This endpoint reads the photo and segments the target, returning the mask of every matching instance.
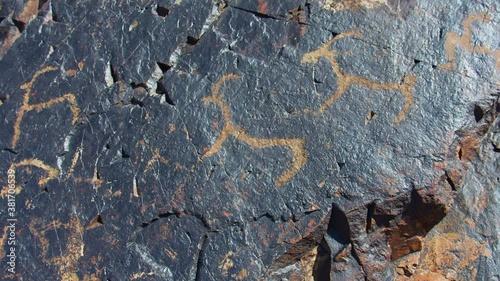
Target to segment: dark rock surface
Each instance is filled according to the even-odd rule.
[[[249,1],[243,0],[97,1],[7,0],[0,3],[0,157],[2,204],[0,208],[2,279],[27,280],[473,280],[499,280],[499,165],[500,7],[499,1],[394,1],[372,0],[338,1]],[[7,271],[10,252],[8,218],[16,217],[15,243],[16,263],[15,273]],[[15,213],[13,217],[8,210],[8,170],[15,170]]]

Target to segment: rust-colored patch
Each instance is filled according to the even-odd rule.
[[[78,70],[74,69],[69,69],[71,70],[67,70],[64,74],[66,76],[73,76],[77,74],[78,72]]]
[[[96,228],[97,228],[103,225],[102,219],[100,215],[97,215],[89,224],[86,229],[86,230],[90,230]]]
[[[431,272],[427,272],[423,273],[424,272],[418,272],[417,274],[413,275],[414,276],[410,279],[408,280],[415,281],[451,281],[448,279],[444,276],[443,275]],[[407,280],[409,279],[404,279]]]
[[[295,8],[288,12],[287,19],[287,20],[301,24],[307,23],[306,22],[307,18],[306,17],[306,12],[299,4],[299,6]]]
[[[473,160],[477,154],[477,150],[478,150],[481,144],[481,140],[479,139],[477,135],[470,135],[462,141],[460,143],[457,148],[457,154],[459,159],[463,161],[469,162]]]
[[[221,269],[224,275],[227,276],[228,272],[228,270],[232,268],[234,265],[234,263],[232,259],[230,258],[234,256],[234,253],[231,251],[229,251],[225,256],[223,260],[219,266],[219,269]]]
[[[176,129],[175,124],[171,123],[170,125],[169,123],[169,134],[170,134],[174,132],[175,132]]]
[[[302,25],[304,26],[301,26],[300,31],[300,35],[302,38],[305,34],[307,30],[307,25]]]
[[[224,216],[229,217],[231,216],[231,213],[226,210],[222,210]]]

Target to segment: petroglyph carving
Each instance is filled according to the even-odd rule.
[[[63,96],[50,99],[50,100],[36,104],[30,104],[30,96],[32,92],[32,88],[38,77],[44,73],[57,70],[57,68],[53,66],[48,66],[35,73],[30,82],[24,84],[19,88],[25,91],[23,101],[21,106],[17,113],[16,119],[14,125],[14,133],[12,141],[12,148],[15,149],[18,143],[21,133],[21,124],[25,113],[35,110],[39,112],[44,109],[49,109],[55,104],[60,103],[64,101],[68,102],[73,115],[72,120],[72,124],[75,124],[77,122],[80,111],[79,107],[77,105],[75,96],[71,93],[68,93]]]
[[[220,78],[212,87],[212,95],[201,100],[206,103],[213,103],[217,105],[222,112],[224,123],[223,127],[218,138],[215,142],[202,157],[202,159],[209,157],[219,151],[226,140],[231,136],[237,140],[249,144],[251,148],[265,148],[279,146],[287,148],[291,151],[293,156],[290,164],[290,168],[286,171],[277,179],[275,181],[276,186],[279,187],[288,182],[289,182],[304,165],[307,161],[307,155],[305,151],[305,140],[297,138],[256,138],[251,136],[243,129],[233,123],[229,106],[225,102],[221,93],[220,90],[225,81],[240,78],[240,76],[235,74],[229,74]]]
[[[387,4],[387,0],[323,0],[323,8],[330,10],[334,12],[338,12],[344,10],[356,10],[360,8],[364,8],[369,9],[377,8]]]
[[[459,36],[456,32],[451,32],[447,33],[446,40],[444,44],[445,51],[449,59],[449,62],[444,64],[440,65],[443,69],[448,70],[453,70],[455,66],[455,62],[457,58],[456,47],[459,47],[469,52],[480,54],[490,54],[495,59],[496,63],[496,68],[500,70],[500,50],[491,49],[488,45],[483,45],[479,46],[472,43],[472,31],[471,27],[472,23],[477,22],[482,23],[486,23],[491,21],[491,17],[485,13],[480,13],[478,14],[470,15],[464,20],[462,25],[463,29],[462,35]]]
[[[402,82],[387,83],[377,82],[360,76],[344,73],[341,69],[339,64],[336,59],[337,52],[331,48],[332,44],[340,39],[348,37],[360,36],[363,34],[358,30],[348,32],[343,33],[336,36],[314,51],[304,54],[301,61],[303,63],[312,63],[317,64],[321,58],[326,59],[330,64],[332,68],[332,72],[338,77],[336,90],[331,96],[327,98],[317,111],[313,112],[313,113],[318,115],[323,113],[330,105],[334,103],[343,96],[350,86],[356,84],[374,90],[385,90],[400,91],[404,99],[403,107],[393,121],[396,125],[405,119],[409,112],[413,103],[414,99],[412,91],[416,83],[416,76],[405,76],[402,80]]]
[[[47,176],[45,177],[41,177],[38,183],[40,185],[38,186],[43,186],[49,182],[51,180],[52,180],[56,179],[59,173],[60,172],[56,169],[46,164],[42,161],[38,159],[34,158],[30,158],[32,159],[26,159],[21,161],[17,163],[13,163],[10,168],[14,170],[15,170],[19,167],[26,166],[33,166],[41,169],[47,172]]]

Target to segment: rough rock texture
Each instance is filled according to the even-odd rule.
[[[15,170],[16,272],[2,271],[0,279],[36,280],[499,280],[500,148],[499,90],[500,86],[500,2],[493,0],[478,1],[382,0],[297,0],[271,1],[229,0],[97,1],[7,0],[0,2],[0,167],[1,173],[0,258],[6,269],[10,254],[7,204],[9,192],[7,170]]]

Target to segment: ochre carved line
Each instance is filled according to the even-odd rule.
[[[396,125],[405,119],[409,112],[414,101],[412,91],[416,83],[416,77],[412,76],[406,76],[401,83],[384,83],[373,81],[363,77],[349,74],[342,71],[339,64],[336,59],[337,52],[331,49],[331,45],[337,40],[348,37],[359,36],[363,34],[358,30],[352,31],[340,34],[327,42],[316,50],[303,55],[301,62],[304,63],[312,63],[317,64],[320,58],[326,59],[330,64],[332,68],[332,72],[338,77],[336,90],[331,96],[327,98],[317,111],[312,112],[318,115],[323,113],[330,105],[334,103],[343,96],[350,86],[356,84],[374,90],[389,90],[400,91],[404,99],[403,107],[393,121]]]
[[[52,180],[56,179],[59,173],[60,172],[56,169],[46,164],[42,161],[38,159],[34,158],[29,158],[31,159],[26,159],[21,161],[17,163],[13,163],[10,168],[14,170],[19,167],[26,166],[34,166],[43,170],[47,172],[47,176],[45,177],[41,177],[38,183],[40,185],[38,186],[43,186],[49,182],[51,180]]]
[[[9,236],[7,232],[8,230],[7,226],[4,226],[3,230],[3,234],[1,238],[0,239],[0,259],[3,259],[6,255],[5,251],[5,247],[7,240],[8,236]]]
[[[496,68],[500,70],[500,50],[495,50],[485,45],[480,46],[471,44],[472,39],[472,35],[471,24],[475,22],[484,23],[491,21],[491,17],[485,13],[478,13],[480,14],[469,15],[463,22],[463,32],[461,36],[456,33],[452,32],[448,32],[444,46],[445,50],[450,62],[440,65],[442,69],[449,70],[453,70],[457,56],[455,47],[460,47],[469,52],[480,54],[488,54],[492,55],[496,62]]]
[[[212,87],[212,96],[206,97],[201,100],[206,103],[210,102],[215,104],[221,109],[224,121],[223,127],[218,138],[210,148],[202,157],[202,159],[209,157],[219,151],[229,136],[231,136],[240,141],[249,144],[253,150],[253,148],[264,148],[276,146],[279,146],[287,148],[292,152],[293,156],[291,163],[291,167],[286,171],[277,179],[275,181],[276,186],[279,187],[291,180],[307,161],[307,155],[305,151],[305,140],[296,138],[256,138],[251,136],[243,129],[233,124],[231,117],[231,113],[228,105],[223,101],[223,97],[220,91],[221,87],[225,81],[240,78],[240,76],[235,74],[229,74],[220,78]]]
[[[41,246],[41,252],[40,257],[47,265],[54,265],[58,267],[58,273],[62,280],[79,280],[77,273],[78,271],[78,262],[80,258],[84,256],[84,249],[85,245],[83,241],[83,235],[84,229],[78,218],[71,216],[68,223],[62,223],[57,220],[37,228],[35,227],[36,223],[34,219],[29,226],[30,231],[40,240]],[[45,236],[47,231],[60,229],[61,228],[68,229],[70,233],[66,242],[66,251],[59,256],[47,258],[48,251],[50,246],[49,240]]]
[[[75,170],[76,165],[81,153],[82,149],[83,148],[78,148],[75,152],[74,156],[73,156],[70,167],[66,175],[65,180],[69,179],[73,174]]]
[[[66,101],[68,102],[73,115],[72,120],[72,124],[75,124],[77,122],[80,111],[79,107],[77,105],[75,96],[71,93],[68,93],[63,96],[51,99],[49,101],[36,104],[31,104],[29,103],[33,85],[39,76],[47,72],[57,70],[57,68],[52,66],[48,66],[35,73],[30,82],[24,84],[19,88],[25,91],[23,101],[21,106],[17,113],[16,118],[14,125],[14,133],[12,141],[12,148],[15,149],[19,140],[21,133],[21,124],[25,113],[34,110],[40,112],[41,110],[51,108],[54,104]]]
[[[351,10],[356,10],[362,7],[368,9],[372,9],[377,8],[383,5],[387,5],[387,0],[323,0],[323,8],[330,10],[334,12],[337,12],[348,9]]]
[[[58,170],[46,164],[42,161],[38,159],[34,158],[29,158],[31,159],[26,159],[16,163],[11,164],[10,169],[16,170],[17,168],[25,166],[33,166],[39,168],[43,170],[47,173],[46,177],[41,176],[37,184],[41,187],[45,186],[49,181],[56,179],[59,174]],[[9,190],[8,186],[4,186],[0,193],[2,198],[7,195]],[[18,184],[15,188],[16,195],[22,191],[22,186]]]

